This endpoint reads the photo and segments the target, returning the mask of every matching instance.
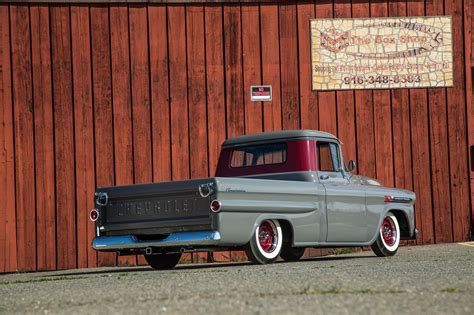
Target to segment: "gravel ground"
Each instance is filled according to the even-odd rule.
[[[401,248],[397,256],[389,258],[376,258],[371,251],[309,259],[294,263],[280,263],[264,266],[236,263],[204,265],[182,265],[171,271],[154,271],[145,267],[123,268],[103,268],[37,273],[0,275],[0,313],[84,314],[177,313],[191,314],[202,313],[262,313],[309,314],[320,313],[343,314],[390,314],[397,313],[474,314],[474,246],[451,244]]]

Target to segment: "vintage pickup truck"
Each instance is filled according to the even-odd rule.
[[[352,161],[345,165],[341,152],[341,142],[333,135],[322,131],[296,130],[261,133],[235,137],[224,142],[216,172],[216,177],[181,181],[98,188],[95,194],[95,207],[90,214],[91,221],[95,221],[96,233],[92,246],[97,251],[114,251],[119,255],[143,254],[149,265],[156,269],[172,268],[177,264],[183,252],[187,252],[244,249],[252,262],[263,264],[274,262],[279,256],[285,261],[295,261],[302,257],[305,248],[371,246],[377,256],[392,256],[397,252],[400,240],[417,238],[418,232],[414,225],[414,210],[415,194],[409,191],[383,187],[377,180],[351,174],[356,164]]]

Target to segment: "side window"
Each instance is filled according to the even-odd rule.
[[[333,172],[340,172],[340,161],[337,144],[328,142],[321,142],[317,141],[317,148],[318,168],[320,171]]]

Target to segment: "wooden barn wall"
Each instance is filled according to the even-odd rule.
[[[336,0],[292,3],[190,4],[0,4],[0,272],[60,269],[144,263],[142,258],[98,254],[90,248],[94,228],[87,215],[93,206],[93,192],[96,186],[150,182],[213,176],[221,144],[227,137],[263,131],[302,128],[326,130],[339,136],[344,143],[344,156],[357,160],[359,172],[379,179],[386,185],[414,190],[417,194],[416,223],[421,232],[420,244],[464,241],[469,239],[474,207],[474,166],[470,167],[468,148],[474,144],[474,108],[472,94],[473,75],[472,2],[468,0],[385,1]],[[453,15],[454,88],[311,92],[309,19],[337,17],[421,16],[426,15]],[[273,102],[250,102],[249,85],[268,84],[273,86]],[[225,260],[235,253],[223,252],[213,258]],[[206,259],[201,254],[188,259]]]

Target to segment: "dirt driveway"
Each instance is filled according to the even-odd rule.
[[[260,266],[241,263],[202,265],[182,265],[171,271],[155,271],[144,267],[124,268],[106,268],[40,273],[0,275],[0,313],[77,314],[133,314],[137,313],[202,314],[266,313],[305,314],[323,313],[328,314],[388,314],[392,313],[431,314],[474,314],[474,243],[470,246],[457,244],[409,247],[402,248],[397,256],[390,258],[377,258],[370,252],[363,252],[304,260],[296,263],[278,263],[266,266]]]

